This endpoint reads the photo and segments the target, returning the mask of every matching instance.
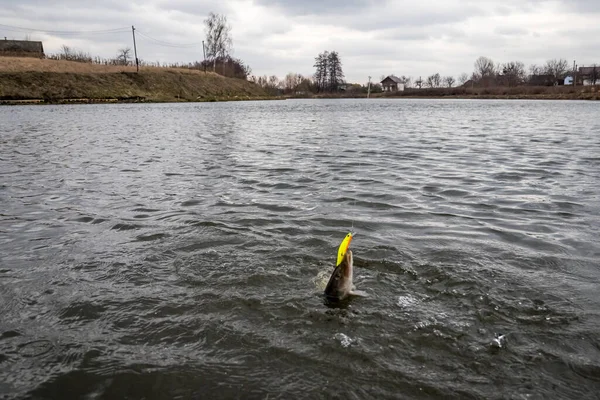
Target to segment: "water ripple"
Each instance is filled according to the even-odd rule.
[[[2,122],[0,166],[0,244],[0,392],[10,397],[53,398],[197,398],[213,392],[224,398],[592,398],[600,389],[599,288],[600,162],[596,103],[369,99],[202,104],[49,106],[0,108]],[[320,296],[332,269],[337,245],[351,228],[357,233],[353,243],[356,286],[369,295],[334,307]],[[506,334],[506,346],[491,346],[496,334]]]

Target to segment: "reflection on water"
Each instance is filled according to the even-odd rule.
[[[600,127],[597,103],[579,102],[415,100],[292,100],[279,102],[200,104],[54,106],[0,108],[0,204],[0,316],[0,393],[10,397],[59,398],[202,398],[332,398],[593,398],[600,389],[599,284]],[[343,307],[327,307],[321,294],[333,268],[337,247],[350,228],[357,232],[352,244],[355,257],[355,285],[370,297],[353,299]],[[493,346],[495,334],[506,334],[505,346]]]

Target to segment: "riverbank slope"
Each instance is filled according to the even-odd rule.
[[[142,67],[138,74],[135,67],[127,66],[111,66],[33,58],[14,58],[2,57],[0,61],[0,102],[104,102],[127,101],[167,102],[176,101],[205,101],[261,99],[270,97],[262,88],[245,80],[224,77],[214,73],[195,70],[151,67]]]

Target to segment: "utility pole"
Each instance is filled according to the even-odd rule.
[[[574,59],[573,66],[573,86],[576,86],[576,62]]]
[[[204,72],[206,75],[206,58],[205,49],[204,40],[202,41],[203,51],[203,62]]]
[[[370,92],[371,80],[371,76],[369,76],[368,87],[368,89],[367,98],[371,97],[370,96]]]
[[[132,26],[132,31],[134,48],[134,52],[136,65],[136,70],[138,74],[139,72],[139,62],[137,54],[136,42],[135,37],[135,29],[133,25]]]

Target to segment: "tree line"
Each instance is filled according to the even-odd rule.
[[[264,88],[271,94],[293,94],[320,93],[332,93],[348,89],[345,83],[341,57],[337,51],[324,51],[316,56],[314,65],[315,71],[312,76],[305,76],[301,74],[290,72],[282,80],[274,75],[267,77],[266,75],[261,77],[250,76],[249,80]]]
[[[487,57],[482,56],[475,60],[473,73],[461,73],[456,79],[452,76],[441,76],[438,72],[424,78],[420,77],[414,80],[410,77],[402,76],[398,79],[408,88],[429,88],[452,87],[456,84],[462,85],[469,83],[475,86],[513,86],[528,85],[547,86],[559,84],[569,75],[577,77],[577,84],[583,84],[582,78],[569,65],[565,59],[551,59],[542,65],[532,64],[527,68],[522,61],[511,61],[503,63],[497,63]],[[594,84],[600,80],[600,68],[594,64],[590,67],[590,71],[584,78]]]

